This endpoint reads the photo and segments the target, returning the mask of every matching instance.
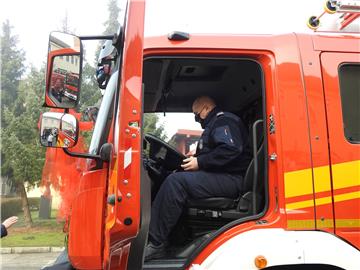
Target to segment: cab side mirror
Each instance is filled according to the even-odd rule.
[[[47,147],[70,148],[76,145],[78,138],[78,133],[79,129],[77,120],[74,115],[55,112],[47,112],[42,115],[40,131],[40,141],[41,145]]]
[[[82,62],[82,46],[80,38],[76,36],[64,33],[56,32],[52,32],[49,39],[49,44],[48,59],[46,81],[45,106],[57,108],[75,108],[79,102]]]

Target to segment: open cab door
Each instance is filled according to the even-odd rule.
[[[112,42],[117,50],[116,64],[106,87],[100,108],[98,112],[91,143],[89,149],[89,154],[83,155],[66,152],[70,155],[99,161],[103,165],[98,165],[80,173],[80,182],[78,190],[74,190],[75,198],[72,202],[69,224],[68,253],[70,262],[75,269],[142,269],[142,256],[146,240],[150,211],[141,210],[142,205],[150,205],[150,199],[147,204],[140,201],[140,189],[145,189],[141,185],[140,173],[141,165],[141,138],[142,84],[143,42],[145,7],[144,0],[128,0],[125,19],[119,34],[113,37]],[[78,37],[82,40],[91,39],[110,39],[104,35],[99,37]],[[69,108],[69,106],[53,103],[45,105],[52,107]],[[81,78],[81,69],[78,77]]]
[[[149,219],[149,211],[141,210],[141,206],[150,205],[150,201],[146,203],[141,203],[140,198],[141,181],[140,177],[141,161],[141,134],[140,129],[142,110],[142,84],[143,48],[145,5],[144,0],[129,0],[123,31],[124,39],[122,58],[119,74],[119,88],[115,100],[113,151],[109,166],[107,193],[107,203],[104,234],[104,252],[103,269],[141,269]]]

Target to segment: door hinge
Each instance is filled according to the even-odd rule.
[[[270,160],[272,161],[276,161],[277,159],[277,154],[276,153],[272,153],[270,156]]]

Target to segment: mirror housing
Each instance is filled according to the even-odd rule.
[[[82,45],[79,37],[69,34],[58,32],[51,32],[49,40],[49,45],[46,80],[45,102],[45,106],[56,108],[75,108],[79,102],[82,64]]]
[[[42,115],[40,131],[40,141],[41,145],[46,147],[69,148],[73,147],[76,145],[78,138],[79,126],[77,120],[74,115],[55,112],[47,112]]]

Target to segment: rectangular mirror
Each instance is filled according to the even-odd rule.
[[[45,106],[57,108],[75,108],[79,101],[82,61],[82,45],[79,37],[73,35],[57,32],[52,32],[49,41],[49,45],[46,89],[45,102]]]
[[[78,137],[78,122],[74,115],[55,112],[47,112],[42,115],[40,131],[40,141],[42,146],[49,147],[70,148],[76,145]]]
[[[67,108],[72,108],[76,106],[79,94],[79,73],[76,73],[78,67],[72,65],[68,65],[68,61],[72,63],[80,63],[80,55],[67,55],[65,56],[57,56],[53,58],[53,68],[50,80],[51,80],[51,88],[50,86],[49,96],[58,107]]]

